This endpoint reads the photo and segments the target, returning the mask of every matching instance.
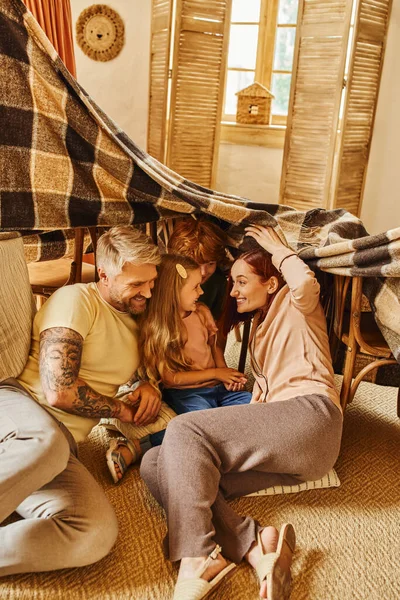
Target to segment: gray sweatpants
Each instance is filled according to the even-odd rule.
[[[237,515],[226,501],[277,484],[291,484],[320,478],[332,468],[339,453],[342,429],[342,414],[329,398],[318,395],[309,395],[278,402],[237,406],[188,413],[174,418],[168,425],[162,446],[149,450],[142,459],[141,474],[153,495],[166,511],[168,532],[164,545],[166,555],[173,561],[186,557],[207,556],[220,543],[224,557],[239,563],[256,539],[259,524],[250,518]]]
[[[23,519],[16,522],[0,527],[0,576],[17,573],[43,571],[86,565],[97,561],[106,555],[114,545],[117,535],[117,520],[113,510],[100,487],[76,456],[76,445],[68,430],[27,394],[16,388],[0,387],[0,523],[15,510]]]

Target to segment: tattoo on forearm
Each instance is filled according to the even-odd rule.
[[[42,332],[40,336],[40,372],[43,384],[50,390],[55,392],[71,388],[75,383],[78,377],[81,359],[83,340],[82,336],[75,331],[67,328],[51,328]]]
[[[72,407],[74,413],[91,418],[109,418],[113,417],[117,418],[120,416],[121,408],[121,403],[97,393],[93,389],[86,385],[79,385],[78,387],[77,394]]]
[[[96,392],[83,381],[79,379],[83,342],[82,336],[75,331],[67,328],[51,328],[42,332],[40,336],[40,372],[42,384],[45,391],[60,393],[65,392],[70,393],[68,405],[60,407],[72,413],[91,418],[102,418],[119,417],[122,410],[121,402],[100,394]]]

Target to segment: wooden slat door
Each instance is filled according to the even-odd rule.
[[[206,187],[213,187],[218,156],[219,134],[223,100],[231,5],[231,0],[177,0],[176,8],[172,76],[171,109],[170,113],[168,137],[167,165],[187,179]]]
[[[344,76],[346,55],[351,17],[351,3],[347,0],[299,0],[298,23],[289,109],[284,151],[280,196],[280,202],[300,210],[307,210],[318,207],[329,208],[331,180],[333,171],[339,112]]]
[[[152,0],[151,37],[150,76],[150,91],[148,125],[148,138],[147,147],[149,154],[161,162],[165,163],[168,90],[168,85],[171,39],[171,30],[173,6],[173,0]]]
[[[359,217],[369,154],[381,75],[384,51],[391,6],[391,0],[360,0],[355,21],[354,40],[350,64],[345,108],[343,118],[341,141],[338,163],[338,174],[334,196],[333,208],[344,208]]]

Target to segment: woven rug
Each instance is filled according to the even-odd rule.
[[[396,415],[396,389],[362,382],[356,398],[346,412],[342,451],[336,468],[342,483],[341,487],[282,496],[237,499],[232,503],[241,514],[249,514],[263,523],[279,526],[282,522],[291,521],[295,526],[299,543],[294,558],[292,600],[398,600],[400,596],[400,555],[399,532],[400,498],[399,456],[400,422]],[[83,599],[92,600],[166,600],[171,598],[178,567],[164,560],[161,551],[161,541],[165,531],[164,514],[140,479],[137,466],[117,487],[112,484],[106,466],[104,454],[107,443],[107,433],[96,427],[89,440],[81,447],[81,458],[101,484],[115,508],[120,525],[119,539],[111,554],[97,564],[88,567],[51,573],[15,576],[0,580],[0,599],[15,600]],[[230,580],[220,586],[212,598],[223,600],[257,600],[258,590],[255,575],[247,565],[241,564]]]

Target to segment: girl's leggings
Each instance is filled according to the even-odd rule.
[[[184,389],[165,389],[163,393],[163,400],[178,414],[183,414],[189,412],[213,408],[234,406],[244,404],[249,404],[251,399],[251,393],[244,391],[235,392],[226,390],[224,384],[220,384],[212,387],[204,387]],[[156,446],[161,444],[164,438],[165,430],[164,430],[149,436],[151,446]]]

